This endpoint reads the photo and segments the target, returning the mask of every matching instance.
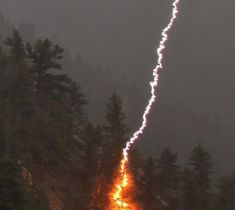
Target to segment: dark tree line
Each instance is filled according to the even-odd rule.
[[[49,39],[39,39],[32,43],[24,43],[18,31],[13,31],[12,37],[7,37],[1,47],[0,64],[0,138],[1,160],[9,159],[8,163],[14,163],[17,168],[12,171],[12,175],[19,178],[21,184],[26,186],[30,189],[40,187],[47,197],[49,203],[48,207],[57,206],[67,209],[88,209],[98,196],[103,199],[103,203],[97,201],[99,206],[105,206],[107,201],[107,194],[112,184],[112,178],[121,157],[121,149],[126,141],[128,129],[125,124],[125,118],[120,97],[114,93],[108,102],[105,125],[97,126],[88,121],[85,106],[87,102],[80,86],[64,73],[60,61],[63,57],[63,49],[57,44],[52,43]],[[0,210],[5,204],[6,200],[10,200],[12,207],[4,207],[4,209],[26,209],[26,207],[20,207],[22,200],[17,200],[6,191],[6,197],[2,196],[0,200]],[[27,182],[21,175],[24,167],[31,172],[34,186],[27,186]],[[102,193],[95,194],[97,187],[103,184]],[[40,196],[36,194],[30,195],[34,201]],[[22,188],[18,193],[23,195],[27,189]]]
[[[219,210],[223,209],[230,210],[234,209],[235,205],[235,197],[234,173],[230,176],[224,177],[217,179],[212,178],[213,172],[213,165],[210,154],[200,144],[190,152],[187,166],[181,168],[177,163],[177,154],[172,153],[169,149],[165,149],[157,160],[151,157],[145,160],[141,159],[138,165],[134,164],[132,167],[135,175],[137,187],[139,188],[139,195],[137,195],[137,199],[142,205],[142,209],[155,210],[153,209],[166,210]]]
[[[32,209],[41,210],[57,208],[75,210],[105,210],[108,203],[107,195],[113,183],[122,153],[122,148],[130,135],[120,97],[114,93],[107,103],[104,123],[98,126],[89,121],[86,111],[87,101],[79,85],[65,73],[60,63],[63,56],[63,49],[48,39],[38,39],[33,43],[24,43],[18,31],[13,31],[12,36],[5,39],[4,43],[0,48],[0,209],[9,210],[23,210]],[[135,178],[136,198],[144,210],[155,210],[230,210],[235,209],[235,175],[220,178],[213,187],[211,176],[213,172],[211,157],[203,147],[200,145],[193,149],[189,157],[188,166],[184,168],[177,165],[177,155],[166,149],[161,155],[159,159],[150,158],[146,159],[141,156],[135,147],[131,154],[131,164],[130,168]]]
[[[16,165],[14,171],[12,168],[12,179],[18,178],[20,182],[20,166],[17,166],[18,161],[22,161],[23,165],[30,171],[37,171],[42,165],[46,168],[59,167],[61,161],[69,157],[71,153],[75,152],[78,145],[75,140],[76,134],[82,135],[80,131],[87,118],[85,112],[84,105],[87,103],[79,85],[77,84],[63,72],[59,62],[62,58],[63,49],[58,45],[53,43],[47,39],[37,39],[34,44],[28,43],[24,43],[18,31],[14,31],[11,37],[6,38],[5,45],[1,46],[0,67],[0,146],[2,161],[10,159],[5,164],[9,164],[10,168],[12,162]],[[1,195],[0,202],[0,209],[26,209],[26,206],[21,208],[20,205],[21,200],[19,200],[8,191],[5,197]],[[12,203],[12,207],[3,207],[6,202]],[[40,176],[37,184],[37,175],[35,175],[36,184],[40,185]],[[22,179],[19,185],[23,184],[25,180]],[[37,197],[39,195],[33,195],[32,199]],[[20,194],[20,190],[16,189],[17,193]],[[4,172],[3,167],[0,172]]]

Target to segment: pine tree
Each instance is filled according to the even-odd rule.
[[[2,61],[3,65],[1,68],[2,79],[1,83],[2,87],[1,89],[5,99],[7,99],[12,106],[11,109],[20,113],[20,112],[26,115],[29,115],[29,109],[31,109],[32,91],[32,78],[28,67],[26,61],[25,45],[18,31],[13,29],[13,33],[12,37],[6,38],[5,43],[9,48],[10,53],[9,55],[10,59],[6,58],[7,57],[2,57]]]
[[[7,151],[11,151],[16,155],[22,147],[24,143],[27,138],[27,134],[29,118],[32,116],[33,103],[32,100],[32,84],[31,75],[25,63],[16,63],[6,58],[1,58],[0,61],[1,65],[0,78],[0,95],[1,119],[2,123],[0,123],[1,128],[1,135],[4,142],[4,146]]]
[[[155,209],[156,207],[156,194],[157,196],[156,189],[157,185],[156,184],[157,179],[156,172],[156,167],[155,160],[151,157],[149,157],[144,163],[143,170],[143,174],[141,178],[140,182],[138,182],[139,189],[141,190],[140,198],[139,198],[143,204],[145,210],[146,209]]]
[[[197,193],[196,191],[197,187],[192,170],[190,170],[186,168],[182,173],[182,178],[181,182],[182,182],[180,190],[181,191],[180,204],[180,209],[187,210],[196,210],[198,209],[196,205],[197,201]]]
[[[106,116],[105,114],[106,123],[103,127],[105,140],[104,145],[104,150],[103,161],[105,173],[108,179],[112,178],[112,176],[115,170],[118,166],[122,156],[122,149],[124,146],[127,140],[127,135],[128,131],[127,127],[125,123],[125,119],[126,119],[124,111],[123,113],[122,103],[120,97],[118,96],[114,93],[111,97],[107,106]]]
[[[5,43],[10,49],[10,57],[11,57],[13,61],[18,62],[23,62],[25,60],[26,56],[25,50],[25,46],[21,37],[18,31],[17,30],[13,30],[13,33],[12,37],[8,37],[5,42]]]
[[[100,196],[104,196],[104,194],[101,195],[101,190],[105,190],[103,188],[101,189],[100,185],[102,185],[101,180],[101,167],[102,145],[102,140],[103,140],[101,128],[99,127],[95,127],[90,123],[88,122],[83,125],[81,130],[79,147],[82,165],[80,169],[80,179],[83,184],[83,188],[85,189],[85,193],[87,194],[86,206],[92,206],[92,210],[93,209],[98,205],[100,204],[100,200],[98,200],[98,196],[100,199]]]
[[[218,196],[217,201],[218,210],[234,210],[235,208],[235,171],[234,174],[230,176],[220,177],[220,178],[217,185],[218,192]]]
[[[189,209],[189,207],[193,210],[201,210],[201,209],[205,210],[210,209],[210,176],[213,172],[212,169],[212,165],[211,158],[207,151],[200,145],[193,149],[189,158],[189,165],[191,166],[191,170],[186,170],[187,173],[185,173],[184,178],[184,184],[183,189],[185,189],[184,193],[183,191],[184,197],[184,203],[183,205],[185,210]]]
[[[177,159],[177,155],[172,153],[167,147],[162,153],[157,163],[157,179],[156,179],[158,184],[157,185],[158,192],[160,193],[161,197],[166,203],[168,205],[164,205],[163,204],[162,209],[173,210],[177,208],[178,197],[178,193],[179,169],[177,165],[176,164]]]
[[[86,123],[84,126],[81,136],[81,140],[83,141],[83,145],[80,146],[82,150],[83,168],[83,176],[84,182],[82,183],[89,182],[85,185],[90,186],[87,188],[91,188],[94,184],[94,181],[100,172],[101,151],[102,139],[102,134],[100,128],[96,128],[90,123]],[[91,177],[88,181],[87,176]]]
[[[178,166],[176,165],[177,159],[177,155],[172,153],[167,147],[162,153],[158,161],[157,162],[158,173],[158,177],[160,180],[159,187],[163,189],[168,190],[166,189],[176,190],[177,186],[176,185],[178,177]]]
[[[29,59],[31,63],[31,71],[34,77],[35,90],[38,94],[39,93],[43,92],[44,94],[48,92],[54,91],[57,86],[63,82],[67,82],[69,78],[64,75],[56,75],[49,72],[49,70],[61,70],[61,66],[62,65],[57,62],[62,59],[63,48],[56,44],[52,44],[50,40],[48,39],[43,39],[45,40],[38,39],[33,45],[33,47],[31,44],[27,43],[26,48],[27,56]]]
[[[210,188],[210,176],[213,172],[212,167],[211,157],[207,151],[200,145],[199,146],[194,148],[191,153],[191,155],[189,159],[189,164],[193,169],[193,170],[197,184],[202,188],[201,190],[207,193]]]

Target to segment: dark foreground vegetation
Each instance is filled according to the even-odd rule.
[[[13,31],[13,35],[5,39],[0,49],[0,210],[44,210],[54,209],[77,210],[104,210],[107,205],[107,195],[112,185],[121,156],[122,148],[130,134],[126,121],[120,97],[113,93],[107,104],[104,124],[96,127],[87,117],[86,108],[87,102],[80,86],[64,73],[60,61],[63,56],[63,49],[48,39],[38,39],[32,43],[25,43],[17,31]],[[134,148],[131,154],[131,164],[130,168],[135,178],[136,198],[144,210],[235,210],[235,173],[224,177],[212,179],[213,171],[213,165],[210,156],[203,146],[198,145],[189,153],[188,166],[177,166],[177,156],[168,149],[164,150],[158,159],[150,157],[146,159],[139,154],[138,150]],[[103,96],[97,94],[97,98]]]

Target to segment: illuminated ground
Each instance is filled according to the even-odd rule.
[[[126,167],[127,162],[129,162],[123,159],[121,162],[120,169],[118,173],[118,176],[115,181],[112,189],[109,196],[110,202],[110,206],[107,208],[110,210],[141,210],[138,207],[137,203],[135,202],[133,197],[134,193],[134,183],[133,178],[131,174]]]

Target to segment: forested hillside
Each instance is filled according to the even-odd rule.
[[[87,100],[79,85],[75,82],[65,73],[60,63],[63,57],[63,48],[48,39],[37,39],[32,43],[24,43],[18,31],[14,30],[12,35],[6,38],[1,45],[0,64],[0,143],[1,147],[0,166],[0,209],[8,210],[15,209],[68,209],[72,210],[89,209],[105,209],[108,204],[108,193],[112,185],[121,156],[122,148],[130,134],[122,104],[121,98],[114,93],[107,102],[106,110],[103,114],[105,119],[103,124],[98,126],[89,121],[86,110]],[[213,165],[210,154],[199,144],[189,153],[188,166],[184,167],[177,164],[177,155],[167,149],[156,159],[151,157],[147,158],[142,157],[136,148],[132,151],[131,160],[131,169],[135,178],[135,184],[136,198],[143,209],[149,210],[164,209],[200,210],[213,209],[221,209],[232,210],[235,206],[235,178],[234,174],[212,181]]]

